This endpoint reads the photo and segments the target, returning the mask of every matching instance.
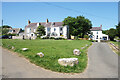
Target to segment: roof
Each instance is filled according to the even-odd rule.
[[[49,23],[43,22],[38,22],[45,27],[51,27],[53,24],[55,28],[56,27],[63,26],[63,22],[47,22]],[[39,23],[30,23],[30,24],[25,27],[37,27],[37,24]]]
[[[101,31],[102,29],[102,27],[93,27],[89,30],[94,31]]]
[[[12,34],[18,34],[20,32],[21,28],[13,28],[9,30],[13,30]]]

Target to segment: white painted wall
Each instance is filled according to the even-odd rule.
[[[108,40],[108,35],[102,34],[102,31],[91,31],[93,33],[93,38],[92,38],[93,40],[98,40],[98,39],[103,40],[103,36],[107,37],[107,40]],[[98,39],[97,39],[97,35],[98,35]],[[97,34],[98,33],[98,34]]]

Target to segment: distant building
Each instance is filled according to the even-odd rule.
[[[20,35],[18,34],[22,32],[22,29],[20,28],[10,28],[8,34],[13,34]]]
[[[101,40],[108,40],[108,35],[102,33],[102,25],[99,27],[92,27],[92,29],[90,29],[92,34],[90,37],[92,40],[96,40],[100,39]]]
[[[63,26],[63,22],[49,22],[47,18],[46,22],[45,22],[31,23],[28,19],[28,24],[25,28],[24,34],[26,38],[28,38],[35,39],[37,36],[37,34],[35,34],[38,26],[41,25],[43,25],[45,28],[46,34],[43,36],[40,37],[47,37],[45,36],[52,37],[57,37],[55,38],[59,37],[66,38],[66,40],[69,36],[69,26],[65,25],[66,26]]]

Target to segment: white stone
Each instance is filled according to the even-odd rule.
[[[81,47],[81,49],[84,49],[86,47]]]
[[[78,58],[60,58],[62,59],[58,59],[58,63],[63,66],[69,66],[67,65],[71,66],[75,66],[73,65],[78,64],[79,60],[78,62]]]
[[[11,49],[14,49],[14,47],[13,45]]]
[[[79,56],[81,52],[79,51],[81,50],[75,49],[73,50],[73,54],[78,56],[78,54]]]
[[[88,45],[89,44],[86,44],[86,48]]]
[[[42,57],[45,55],[41,52],[36,54],[39,56]]]
[[[28,48],[22,48],[23,52],[24,51],[28,50]]]

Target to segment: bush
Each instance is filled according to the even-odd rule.
[[[88,35],[84,35],[84,38],[89,38],[89,36]]]
[[[16,34],[7,34],[7,36],[16,36]]]
[[[56,39],[54,37],[50,37],[49,39]]]
[[[75,36],[75,40],[78,40],[78,36]]]
[[[44,37],[41,39],[49,39],[49,37]]]
[[[58,38],[55,38],[55,40],[65,40],[65,38],[60,38],[62,37]]]

